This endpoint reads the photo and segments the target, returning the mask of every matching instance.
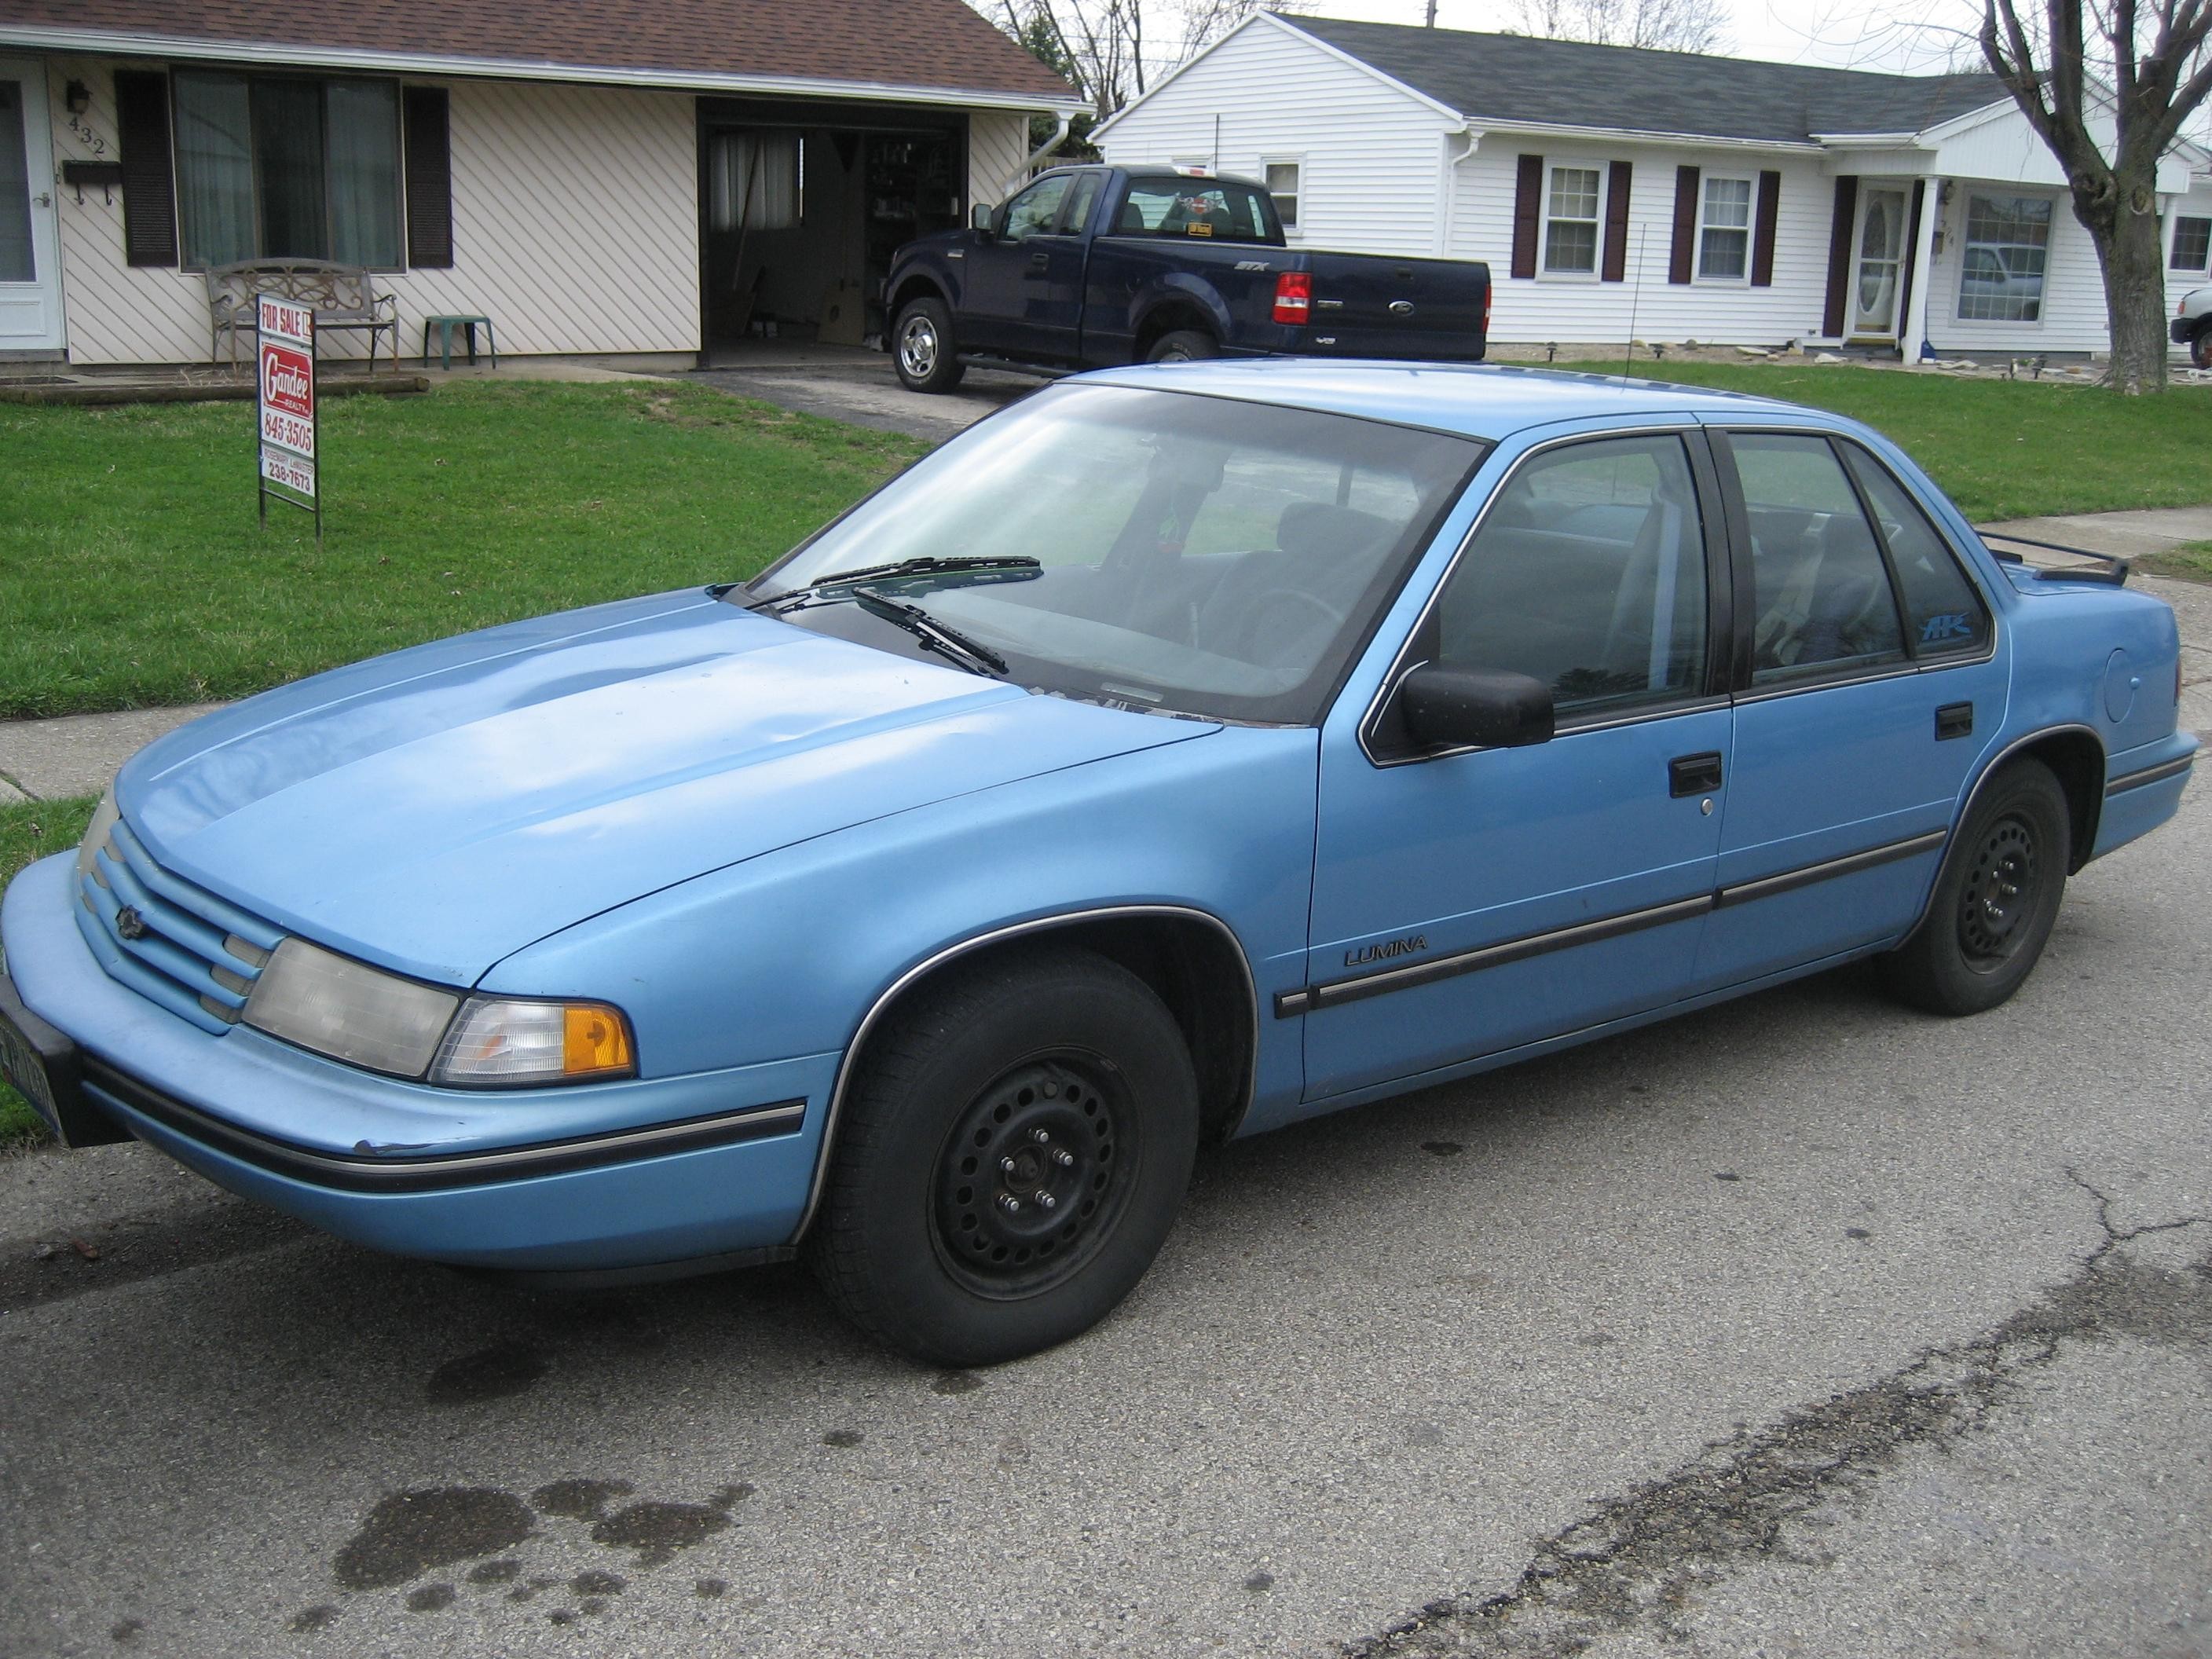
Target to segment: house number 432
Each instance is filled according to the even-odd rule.
[[[80,116],[71,113],[68,121],[69,130],[78,137],[94,156],[103,155],[106,149],[106,140],[93,130]]]

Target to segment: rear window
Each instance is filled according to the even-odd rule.
[[[1116,234],[1269,242],[1279,235],[1267,194],[1255,186],[1224,180],[1179,177],[1133,180],[1114,228]]]

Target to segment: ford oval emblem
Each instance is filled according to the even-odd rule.
[[[115,920],[118,933],[125,940],[137,940],[143,938],[149,930],[141,914],[133,907],[126,905],[117,910]]]
[[[1389,302],[1389,310],[1392,314],[1401,317],[1408,317],[1413,314],[1415,308],[1412,302],[1403,300],[1397,300]]]

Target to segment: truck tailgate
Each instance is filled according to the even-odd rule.
[[[1309,337],[1298,349],[1328,356],[1480,360],[1485,350],[1490,273],[1482,262],[1315,252],[1302,256],[1313,283]]]

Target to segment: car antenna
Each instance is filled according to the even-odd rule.
[[[1629,319],[1628,339],[1624,352],[1624,379],[1632,378],[1636,321],[1646,247],[1648,244],[1649,223],[1648,220],[1640,228],[1635,275],[1632,288],[1632,307]]]

